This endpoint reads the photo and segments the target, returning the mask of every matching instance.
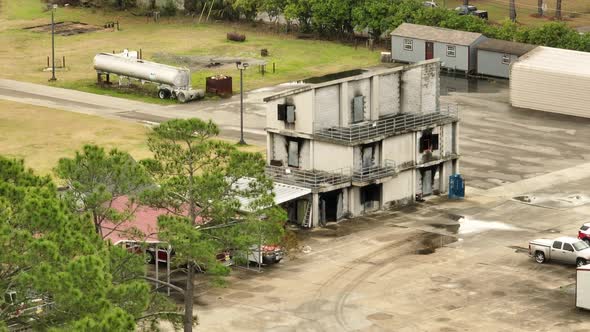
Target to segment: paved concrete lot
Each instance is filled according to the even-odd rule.
[[[311,252],[292,257],[260,274],[236,271],[227,288],[214,290],[198,298],[202,329],[208,331],[524,331],[590,331],[590,313],[575,309],[574,298],[575,267],[552,263],[540,265],[528,257],[527,240],[539,237],[556,237],[562,235],[575,235],[581,221],[590,218],[590,204],[550,208],[527,204],[514,200],[476,196],[461,202],[452,202],[437,198],[400,211],[390,211],[342,223],[300,235]],[[566,183],[529,194],[550,196],[557,200],[574,194],[587,193],[590,176],[581,181]]]
[[[578,331],[590,331],[590,313],[575,308],[574,298],[575,267],[554,263],[539,265],[528,257],[528,240],[541,237],[575,236],[582,221],[589,219],[590,207],[586,198],[590,181],[590,168],[587,163],[590,151],[585,144],[589,134],[584,131],[587,120],[510,108],[506,82],[479,81],[476,87],[465,87],[466,80],[450,78],[443,82],[443,89],[455,90],[442,98],[444,102],[455,102],[461,105],[461,167],[473,194],[463,202],[452,202],[439,198],[399,211],[390,211],[334,225],[324,229],[301,233],[302,244],[310,247],[311,252],[293,257],[259,275],[240,271],[233,276],[227,288],[214,290],[198,298],[202,329],[209,331]],[[511,198],[525,195],[535,198],[535,204],[527,204]]]
[[[443,76],[441,80],[441,94],[445,94],[448,90],[454,91],[441,98],[441,102],[457,103],[460,109],[461,125],[460,141],[461,163],[461,173],[466,176],[469,186],[485,189],[551,172],[590,161],[590,133],[587,129],[590,124],[590,119],[578,118],[537,111],[514,108],[510,106],[508,81],[468,80]]]
[[[459,103],[461,114],[461,173],[466,177],[469,197],[462,202],[450,202],[440,197],[400,211],[389,211],[345,222],[309,232],[300,232],[301,244],[309,247],[310,251],[292,256],[259,274],[236,270],[226,288],[215,289],[196,297],[196,313],[200,315],[200,330],[208,331],[590,331],[590,312],[575,310],[573,286],[576,268],[557,264],[536,264],[527,255],[527,240],[540,237],[574,236],[582,221],[590,219],[589,191],[590,175],[589,120],[511,108],[508,99],[507,81],[478,81],[474,83],[461,78],[447,78],[441,81],[442,103]],[[201,117],[219,122],[226,137],[237,138],[239,99],[164,107],[99,96],[88,97],[79,92],[68,92],[23,86],[21,92],[15,94],[10,82],[0,80],[0,97],[74,111],[138,121],[159,122],[172,117]],[[247,96],[246,139],[257,144],[264,144],[263,97],[286,86],[252,92]],[[511,198],[524,195],[535,197],[531,205]]]

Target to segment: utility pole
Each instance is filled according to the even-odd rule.
[[[243,113],[244,109],[243,104],[243,71],[247,69],[249,65],[250,64],[243,62],[240,61],[235,63],[238,70],[240,70],[240,140],[237,145],[246,145],[246,142],[244,141],[243,128],[243,117],[244,119]]]
[[[48,80],[51,81],[56,81],[55,72],[55,41],[54,43],[55,37],[54,39],[55,32],[55,28],[54,15],[57,8],[57,4],[53,4],[52,7],[51,11],[51,15],[52,39],[52,75],[51,79]]]
[[[538,4],[537,8],[538,10],[538,14],[541,18],[543,15],[543,4],[544,0],[538,0]]]
[[[517,21],[516,20],[516,15],[515,0],[510,0],[510,20],[513,22]]]
[[[557,0],[556,5],[556,12],[555,17],[559,20],[561,20],[562,16],[561,14],[561,10],[562,0]]]
[[[469,0],[463,0],[463,4],[464,6],[468,6],[469,4]]]

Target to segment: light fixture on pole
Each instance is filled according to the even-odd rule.
[[[48,80],[50,81],[56,81],[55,72],[55,41],[54,43],[55,27],[54,16],[55,12],[58,7],[57,3],[52,5],[51,14],[51,25],[52,31],[51,29],[52,35],[52,75],[51,79]]]
[[[246,70],[249,65],[248,63],[238,61],[236,64],[237,69],[240,70],[240,140],[237,145],[246,145],[246,142],[244,141],[243,128],[243,113],[244,109],[243,104],[243,71]]]

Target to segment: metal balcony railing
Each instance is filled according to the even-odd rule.
[[[329,126],[322,125],[321,123],[314,123],[314,127],[313,132],[316,139],[321,139],[348,144],[353,144],[360,141],[369,140],[378,137],[384,137],[393,136],[406,131],[428,126],[450,122],[458,120],[458,109],[457,105],[446,105],[441,107],[436,112],[424,113],[408,113],[385,116],[375,121],[367,121],[357,124],[353,124],[347,127]]]
[[[290,167],[272,166],[268,165],[265,170],[267,175],[279,182],[289,184],[301,186],[313,189],[322,187],[342,184],[351,182],[351,174],[350,169],[344,168],[328,172],[315,170],[304,170]]]
[[[376,165],[357,169],[343,168],[331,171],[305,170],[295,168],[278,166],[266,166],[265,173],[278,182],[305,187],[312,189],[316,189],[324,187],[345,184],[352,184],[352,182],[368,182],[387,177],[393,176],[399,172],[394,161],[390,160],[385,160],[382,165]]]
[[[357,182],[368,182],[383,178],[392,176],[397,173],[396,163],[391,160],[385,160],[382,165],[376,165],[365,167],[360,168],[353,171],[352,177],[352,181]]]

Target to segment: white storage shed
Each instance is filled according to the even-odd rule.
[[[510,74],[510,99],[513,106],[523,108],[590,118],[590,53],[577,51],[545,47],[540,46],[527,53],[511,65]]]

